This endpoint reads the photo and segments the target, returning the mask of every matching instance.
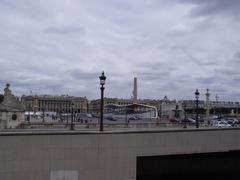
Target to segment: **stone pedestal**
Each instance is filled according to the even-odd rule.
[[[10,85],[8,84],[7,83],[5,90],[4,88],[4,93],[3,98],[0,103],[0,127],[1,129],[10,128],[15,128],[19,126],[22,122],[24,122],[25,117],[24,116],[24,109],[20,101],[12,94],[10,88],[9,90]]]

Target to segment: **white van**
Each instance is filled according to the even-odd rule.
[[[213,123],[212,126],[214,127],[218,127],[223,128],[221,127],[225,128],[232,127],[231,125],[226,122],[221,121],[217,121]]]

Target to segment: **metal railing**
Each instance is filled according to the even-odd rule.
[[[104,128],[111,129],[121,129],[125,128],[132,129],[144,128],[148,129],[165,128],[186,128],[191,127],[191,128],[195,126],[195,124],[189,123],[177,123],[159,122],[132,122],[128,123],[104,123]],[[33,122],[27,123],[29,122],[24,122],[16,129],[60,129],[65,130],[63,129],[69,130],[70,128],[70,123],[62,122]],[[89,122],[87,123],[83,123],[75,122],[74,125],[74,130],[94,130],[99,128],[99,124],[97,123],[93,123]],[[200,127],[206,127],[206,124],[201,123]]]

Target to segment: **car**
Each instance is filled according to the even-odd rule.
[[[93,117],[92,114],[88,113],[85,115],[89,118],[92,118]]]
[[[227,119],[227,123],[231,125],[233,128],[235,125],[234,121],[228,120]]]
[[[188,117],[188,118],[182,120],[183,123],[196,123],[196,120],[192,118]]]
[[[171,119],[170,117],[169,122],[174,123],[179,123],[180,121],[180,120],[174,117],[172,118]]]
[[[99,118],[99,115],[97,114],[91,114],[93,118]]]
[[[130,117],[129,120],[137,120],[141,119],[137,116],[132,116],[134,117]]]
[[[227,128],[232,127],[229,123],[221,121],[218,121],[212,124],[213,128],[214,127]]]
[[[232,123],[235,124],[239,124],[239,120],[236,118],[227,118],[227,121]]]
[[[111,121],[116,121],[116,119],[111,116],[109,116],[105,118],[108,120]]]

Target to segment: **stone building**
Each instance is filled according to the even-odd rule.
[[[23,95],[21,98],[22,104],[23,104],[26,111],[33,111],[31,112],[44,111],[59,112],[63,112],[67,113],[72,111],[72,107],[76,113],[87,112],[88,110],[88,101],[86,97],[77,97],[65,95],[58,96],[48,95],[39,95],[29,96]]]
[[[8,84],[7,84],[5,89],[4,90],[4,95],[1,95],[0,102],[0,127],[1,129],[6,128],[15,128],[19,126],[22,122],[24,122],[25,117],[24,116],[24,108],[19,100],[12,94],[10,88],[9,90],[10,85]]]

